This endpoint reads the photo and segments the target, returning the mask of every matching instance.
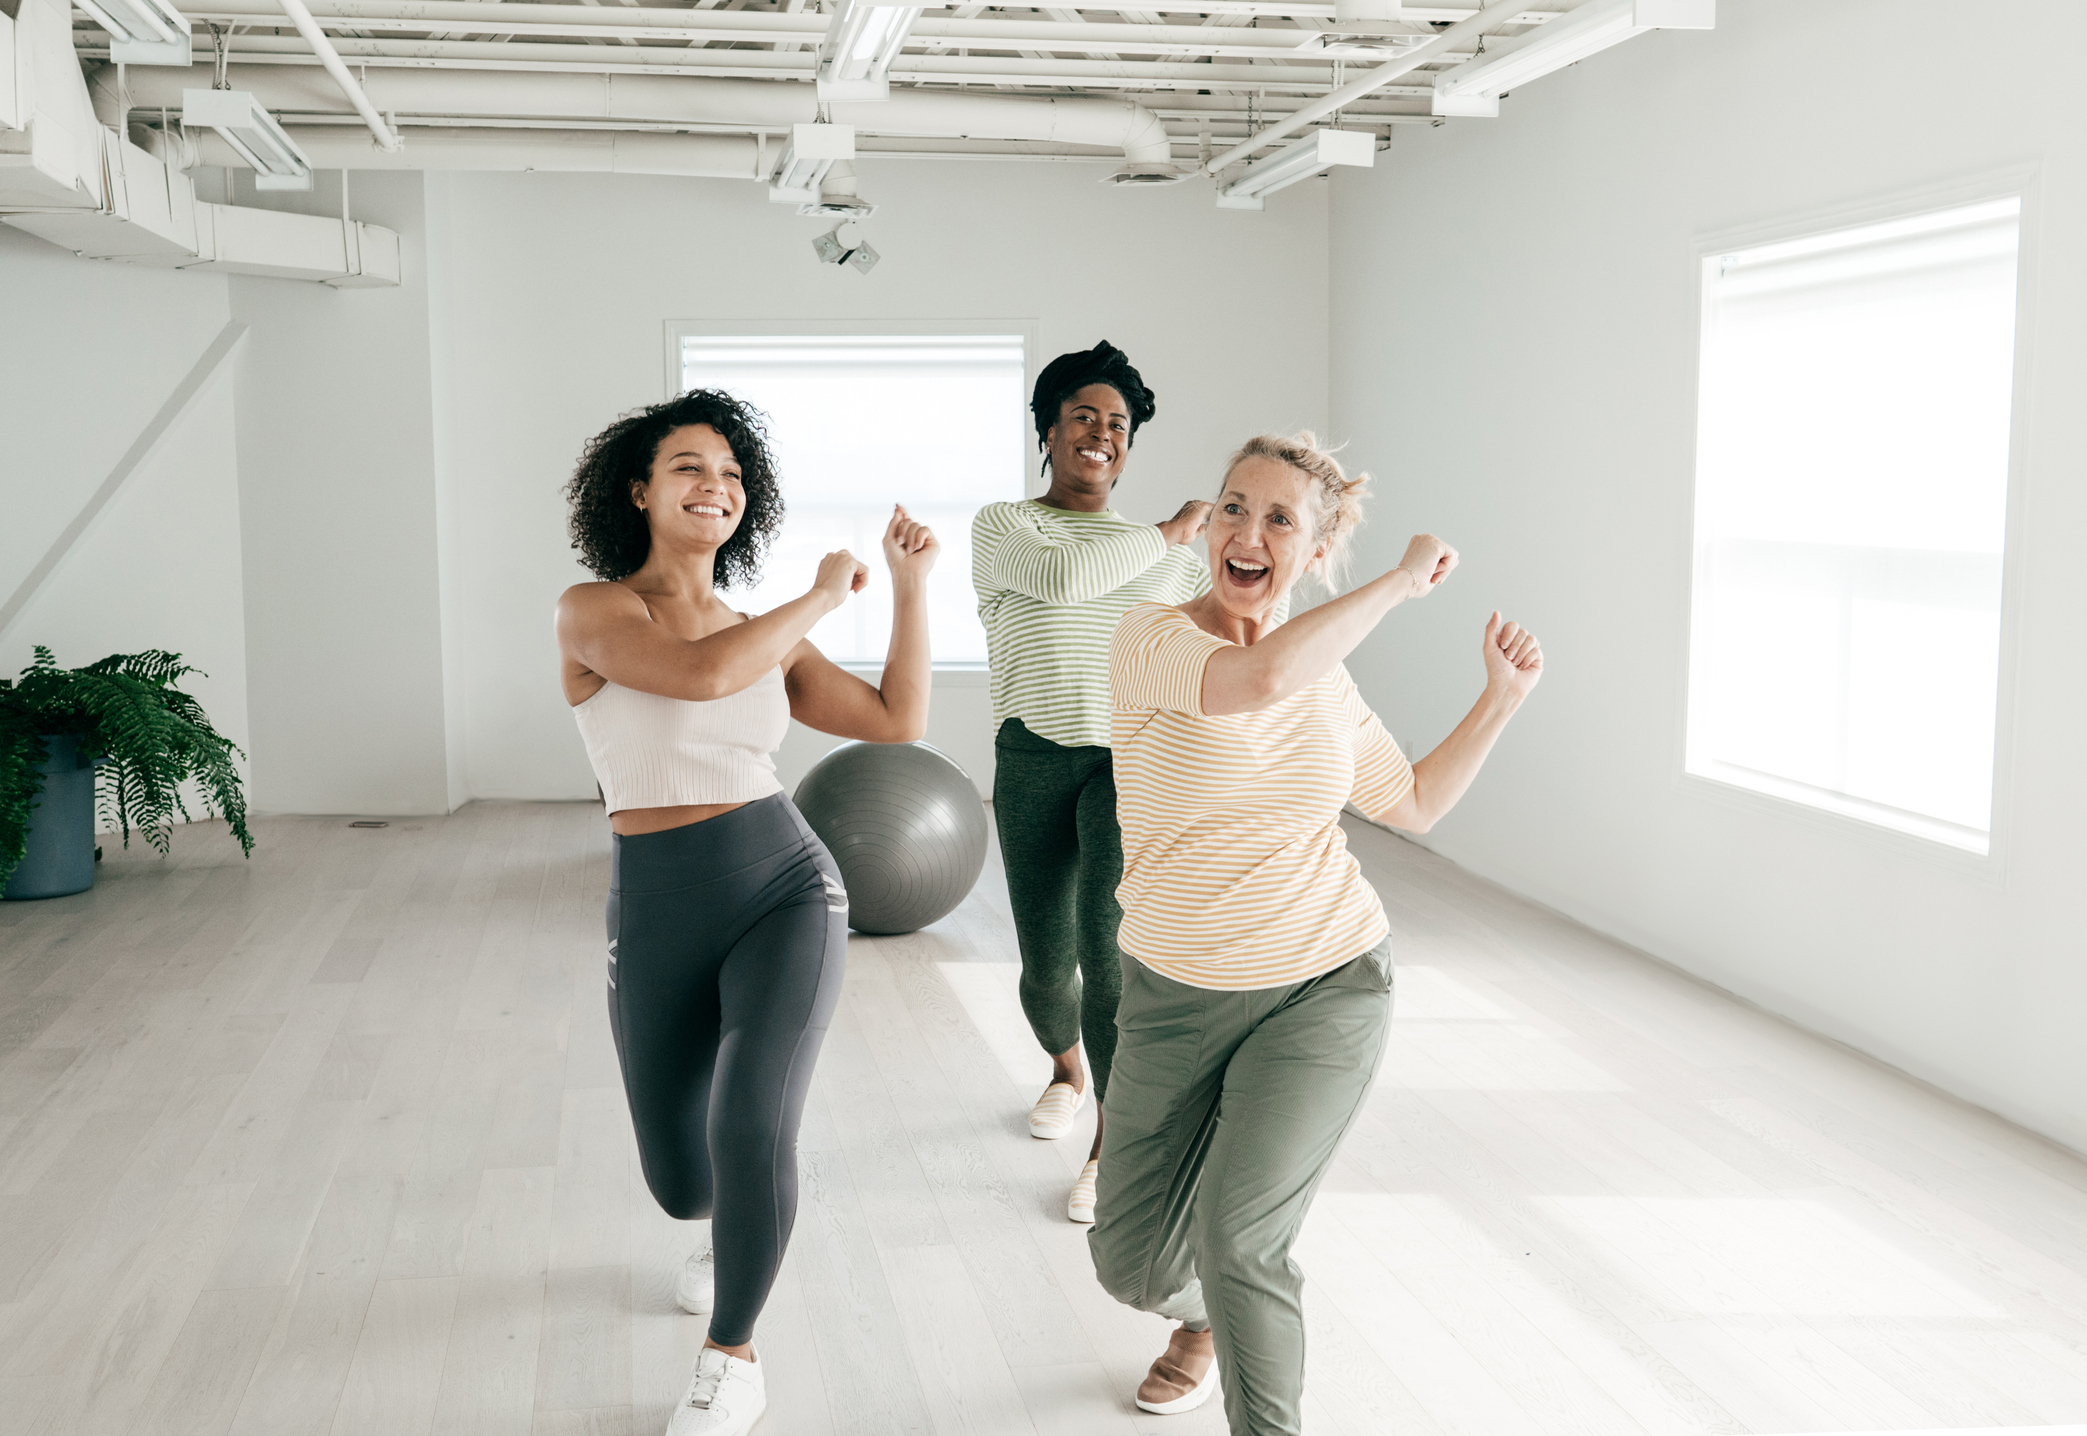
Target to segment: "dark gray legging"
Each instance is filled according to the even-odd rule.
[[[798,1204],[796,1138],[814,1064],[841,991],[847,928],[846,895],[833,859],[786,797],[777,794],[699,823],[652,834],[614,837],[608,917],[610,1016],[646,1181],[665,1212],[678,1219],[712,1218],[717,1294],[708,1334],[721,1346],[747,1343],[778,1271]]]

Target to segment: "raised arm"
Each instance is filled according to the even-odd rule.
[[[1497,611],[1492,614],[1485,631],[1484,647],[1487,681],[1479,700],[1452,732],[1436,748],[1413,765],[1413,783],[1403,797],[1387,809],[1369,814],[1374,820],[1412,832],[1425,833],[1461,800],[1505,726],[1542,676],[1543,651],[1534,636],[1513,623],[1504,622]]]
[[[1248,646],[1230,646],[1212,655],[1202,673],[1202,713],[1215,716],[1255,711],[1282,701],[1324,676],[1340,663],[1395,605],[1431,592],[1457,564],[1458,552],[1436,537],[1423,534],[1413,538],[1400,565],[1353,591],[1281,624],[1270,635]]]
[[[1204,530],[1211,503],[1199,500],[1184,505],[1173,518],[1156,525],[1135,527],[1089,542],[1055,543],[1025,523],[983,510],[973,528],[978,582],[982,588],[1008,589],[1044,603],[1063,605],[1083,602],[1122,586],[1160,560],[1172,546],[1192,542]]]
[[[810,727],[837,736],[875,742],[906,742],[919,739],[926,731],[931,685],[931,661],[926,593],[928,575],[940,553],[940,544],[928,527],[913,520],[897,506],[882,540],[893,583],[893,618],[890,643],[879,685],[875,686],[832,663],[807,640],[799,644],[785,668],[793,717]]]
[[[576,584],[561,597],[554,620],[561,649],[592,671],[624,687],[672,698],[707,701],[741,691],[784,660],[818,621],[866,583],[869,570],[844,550],[823,558],[811,591],[763,615],[696,640],[682,639],[650,619],[641,597],[617,583]]]

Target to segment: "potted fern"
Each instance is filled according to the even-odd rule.
[[[15,680],[0,679],[0,895],[8,899],[58,896],[84,890],[94,882],[96,812],[121,829],[126,848],[133,829],[163,855],[169,851],[174,818],[190,819],[179,785],[195,779],[209,816],[223,816],[245,855],[253,849],[241,781],[232,761],[241,750],[216,732],[196,699],[175,685],[195,670],[175,654],[155,650],[110,656],[80,669],[60,669],[49,649],[38,645],[34,662]]]

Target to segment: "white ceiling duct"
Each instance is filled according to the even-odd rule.
[[[175,136],[160,137],[153,152],[140,148],[98,120],[75,54],[64,0],[18,0],[19,12],[0,34],[17,48],[0,53],[17,85],[11,94],[0,88],[13,127],[0,132],[0,222],[87,257],[136,265],[310,280],[345,288],[396,286],[400,281],[398,236],[390,230],[349,220],[197,202],[183,167],[194,158],[194,146]],[[184,67],[172,73],[178,87],[188,76]]]
[[[744,135],[687,135],[563,129],[414,128],[404,148],[394,153],[377,150],[366,132],[334,126],[289,126],[290,136],[318,169],[409,169],[430,171],[585,172],[744,179],[756,178],[757,142]],[[231,165],[239,162],[231,149],[210,132],[192,133],[191,165]]]
[[[369,70],[363,85],[375,107],[386,114],[423,119],[509,118],[695,125],[778,134],[819,117],[812,87],[785,82],[660,76],[387,68]],[[1126,161],[1111,180],[1148,183],[1179,178],[1164,125],[1149,109],[1128,100],[1086,97],[1049,97],[901,90],[884,102],[828,105],[831,120],[876,135],[1034,141],[1117,149]],[[294,116],[346,115],[344,103],[323,72],[312,66],[243,65],[239,83],[288,124],[302,145],[309,127],[298,127]],[[182,71],[132,71],[128,74],[129,102],[135,112],[179,105]],[[409,130],[402,165],[413,168],[418,135]],[[94,85],[113,90],[117,78],[105,69]],[[363,142],[360,156],[377,153]]]

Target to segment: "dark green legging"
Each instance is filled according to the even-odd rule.
[[[1043,1049],[1056,1056],[1084,1040],[1096,1101],[1105,1096],[1114,1052],[1121,969],[1117,935],[1122,913],[1114,895],[1123,873],[1111,750],[1102,746],[1064,746],[1032,734],[1018,718],[1008,718],[997,733],[994,809],[1023,966],[1019,991],[1025,1013]]]

